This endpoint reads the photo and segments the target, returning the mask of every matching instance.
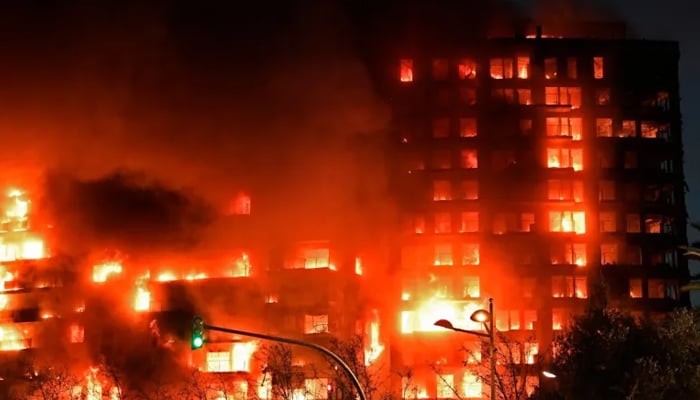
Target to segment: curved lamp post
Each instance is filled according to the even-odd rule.
[[[483,324],[486,330],[486,334],[480,332],[455,328],[449,320],[443,319],[436,321],[433,325],[454,331],[465,333],[477,336],[484,337],[489,339],[490,378],[490,385],[491,399],[495,400],[495,372],[496,368],[495,351],[495,336],[493,312],[493,299],[489,297],[489,303],[488,310],[481,309],[477,310],[471,314],[470,319],[475,322],[479,322]]]

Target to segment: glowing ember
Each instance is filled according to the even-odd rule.
[[[93,282],[106,282],[109,276],[112,275],[121,274],[123,270],[122,264],[119,262],[113,261],[115,262],[107,262],[100,264],[95,265],[93,268]]]

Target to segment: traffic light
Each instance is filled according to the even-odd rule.
[[[204,343],[204,323],[202,317],[195,317],[193,321],[192,333],[191,340],[191,346],[192,350],[196,350],[202,348]]]

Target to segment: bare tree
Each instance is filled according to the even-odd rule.
[[[284,344],[274,343],[263,347],[256,353],[256,357],[262,366],[260,382],[256,382],[256,385],[264,386],[269,386],[271,389],[269,397],[282,400],[293,400],[295,393],[305,389],[304,381],[305,375],[301,367],[293,365],[293,352],[291,346]]]
[[[82,378],[70,371],[67,366],[56,363],[48,363],[42,362],[34,358],[27,358],[19,361],[19,370],[21,378],[16,381],[9,397],[13,399],[60,400],[73,397],[79,394],[84,382]]]
[[[401,400],[412,399],[418,399],[418,387],[414,381],[414,373],[412,367],[405,367],[393,372],[401,378]]]
[[[376,398],[387,398],[390,392],[379,393],[379,388],[387,386],[381,380],[381,366],[371,366],[366,363],[364,357],[365,344],[364,339],[361,335],[356,335],[347,340],[343,340],[336,338],[331,339],[330,350],[337,354],[348,366],[358,379],[361,386],[368,400],[372,400]],[[336,400],[355,400],[357,394],[354,386],[347,374],[343,369],[339,367],[335,361],[327,358],[329,370],[331,371],[331,376],[333,387],[332,397]]]

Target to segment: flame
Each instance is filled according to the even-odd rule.
[[[362,275],[363,273],[363,266],[362,261],[360,257],[356,257],[355,260],[355,274],[358,275]]]
[[[136,292],[134,300],[134,308],[136,312],[150,311],[151,294],[148,288],[147,283],[149,276],[148,274],[143,277],[139,278],[136,282]]]
[[[406,310],[401,312],[401,333],[407,334],[415,332],[425,332],[440,331],[445,332],[444,328],[436,327],[433,323],[440,319],[446,319],[452,322],[456,326],[462,329],[473,330],[477,331],[483,329],[483,325],[477,322],[471,321],[470,317],[474,311],[482,308],[478,302],[472,301],[459,301],[445,300],[433,297],[419,305],[415,310]]]
[[[521,66],[519,69],[518,74],[518,78],[521,79],[527,79],[528,77],[528,67],[526,66]]]
[[[203,273],[192,273],[185,276],[185,280],[191,281],[193,280],[197,280],[206,279],[207,277],[207,275]]]
[[[9,191],[8,196],[12,202],[9,206],[6,211],[6,217],[8,220],[19,219],[23,219],[27,217],[29,213],[29,201],[24,198],[24,193],[19,190],[14,189]]]
[[[2,326],[0,329],[0,351],[7,351],[22,350],[28,347],[25,342],[24,335],[20,332],[18,328],[14,326]]]
[[[90,367],[87,372],[85,377],[86,383],[85,387],[86,391],[85,400],[102,400],[106,398],[103,395],[103,382],[100,382],[98,376],[99,368],[95,367]],[[118,386],[113,386],[109,391],[109,400],[120,400],[120,392]]]
[[[164,282],[175,281],[177,278],[175,274],[170,271],[166,271],[161,273],[157,276],[156,280],[160,282]]]
[[[373,320],[369,323],[368,336],[368,348],[365,349],[365,364],[368,366],[378,359],[382,353],[384,349],[384,345],[380,341],[380,330],[378,312],[377,310],[373,310],[372,315]]]
[[[93,266],[93,281],[99,283],[106,282],[110,275],[122,274],[123,268],[121,262],[115,261],[108,262],[102,263]]]
[[[250,366],[251,357],[257,348],[257,341],[251,341],[249,342],[244,342],[234,343],[232,347],[232,368],[233,372],[250,372],[251,369]]]
[[[3,310],[7,308],[9,301],[9,300],[8,296],[4,294],[0,294],[0,310]]]
[[[234,260],[234,267],[231,273],[231,277],[246,277],[250,276],[251,265],[249,257],[247,253],[242,253],[241,256]]]

